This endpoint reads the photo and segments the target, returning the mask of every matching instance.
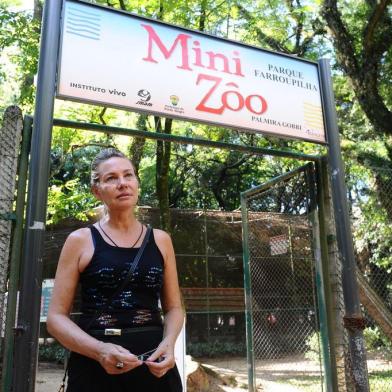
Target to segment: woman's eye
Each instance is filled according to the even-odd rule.
[[[133,176],[133,174],[132,173],[129,173],[125,174],[125,177],[128,178],[132,178]]]

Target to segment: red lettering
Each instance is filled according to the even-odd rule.
[[[245,104],[248,110],[255,114],[259,114],[260,115],[267,111],[268,106],[267,102],[262,96],[258,95],[250,95],[246,98],[245,103]],[[255,98],[259,100],[261,105],[261,110],[259,111],[253,108],[252,103],[252,98]]]
[[[218,58],[222,60],[223,62],[223,68],[222,72],[229,73],[231,73],[229,67],[229,62],[228,58],[224,55],[219,53],[215,53],[211,51],[206,51],[208,52],[204,52],[209,56],[209,66],[206,68],[211,69],[217,71],[215,64],[215,59]]]
[[[198,41],[194,41],[193,45],[196,47],[192,48],[195,54],[195,62],[192,64],[196,66],[203,67],[204,69],[204,65],[202,63],[202,55],[201,50],[199,46],[200,46],[200,42]]]
[[[238,76],[240,76],[244,77],[246,75],[242,74],[241,63],[240,59],[238,58],[233,58],[233,60],[236,66],[236,70],[234,74]],[[236,56],[239,56],[239,52],[235,51],[232,53]]]
[[[236,112],[241,111],[245,106],[247,110],[255,114],[261,115],[267,111],[268,105],[266,100],[262,96],[254,94],[250,95],[245,98],[239,91],[231,90],[226,90],[221,94],[220,99],[223,106],[217,107],[213,107],[208,103],[213,94],[218,95],[217,89],[220,85],[222,81],[222,78],[217,77],[205,74],[199,74],[195,85],[198,85],[204,80],[213,82],[212,87],[207,92],[200,102],[196,107],[196,110],[220,115],[227,109]],[[237,84],[233,82],[225,83],[225,86],[239,88]]]
[[[200,81],[205,80],[211,81],[215,82],[213,86],[212,87],[203,98],[200,103],[196,106],[196,110],[207,112],[215,114],[220,114],[224,111],[224,107],[223,105],[219,108],[214,108],[206,106],[206,104],[209,99],[219,85],[222,80],[222,78],[204,74],[199,74],[195,85],[199,85]]]
[[[153,43],[155,43],[165,58],[166,59],[170,58],[179,43],[181,47],[181,52],[182,64],[176,67],[178,68],[192,71],[189,65],[188,54],[188,40],[192,36],[185,34],[178,34],[174,42],[169,50],[165,46],[158,35],[155,31],[152,26],[144,24],[140,24],[148,31],[148,54],[146,58],[145,56],[142,60],[157,63],[159,62],[153,58],[152,51]]]
[[[244,99],[242,95],[236,91],[228,91],[224,92],[221,99],[222,99],[222,104],[227,108],[230,110],[234,111],[238,111],[242,109],[244,105]],[[234,95],[237,99],[238,100],[237,105],[238,103],[237,107],[230,106],[229,101],[229,94],[230,94]],[[227,83],[226,86],[232,86],[238,88],[238,87],[239,86],[232,82],[231,83]]]

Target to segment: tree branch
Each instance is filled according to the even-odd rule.
[[[360,73],[358,62],[356,58],[354,48],[352,44],[354,40],[347,30],[341,18],[340,12],[338,10],[336,0],[325,0],[321,9],[321,13],[327,23],[335,45],[337,57],[339,61],[348,75],[358,74]]]
[[[256,27],[256,32],[258,40],[262,43],[266,43],[271,49],[285,53],[290,54],[290,50],[277,40],[265,34],[261,29],[257,28]],[[250,12],[244,8],[241,4],[237,3],[237,6],[241,16],[249,22],[253,21],[254,19]]]
[[[102,124],[106,125],[106,122],[104,118],[105,112],[106,114],[107,107],[103,107],[99,114],[99,118],[100,118]]]
[[[372,42],[378,24],[385,14],[387,6],[390,4],[391,0],[381,0],[375,7],[367,25],[364,31],[364,44],[365,52],[368,52]],[[389,36],[392,35],[389,30]]]
[[[362,36],[375,37],[377,30],[381,31],[377,39],[372,39],[372,44],[368,43],[360,52],[356,54],[354,48],[354,39],[348,32],[343,22],[335,0],[325,0],[321,10],[322,14],[327,23],[334,42],[337,58],[352,84],[360,105],[362,109],[374,127],[377,132],[392,135],[392,113],[385,104],[378,90],[379,69],[384,51],[392,45],[392,34],[388,31],[388,27],[391,23],[390,19],[386,14],[386,8],[375,6],[378,10],[373,12],[371,27],[367,28],[367,32]],[[383,22],[377,29],[377,25],[376,21]],[[384,15],[379,15],[380,10],[384,9]]]
[[[119,0],[120,7],[121,9],[126,11],[127,9],[126,4],[125,6],[124,0]]]

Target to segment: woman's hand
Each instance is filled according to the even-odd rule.
[[[113,375],[125,373],[143,364],[135,355],[131,353],[126,349],[121,346],[115,344],[109,343],[100,342],[99,353],[99,362],[106,372]]]
[[[167,344],[164,339],[154,352],[145,362],[149,369],[151,373],[155,376],[159,378],[163,376],[171,369],[175,366],[174,346],[168,343]]]

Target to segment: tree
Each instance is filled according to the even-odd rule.
[[[353,2],[349,1],[348,7],[339,9],[336,0],[324,0],[321,12],[328,25],[328,29],[333,41],[337,59],[340,65],[350,80],[357,99],[361,107],[376,131],[385,135],[392,135],[392,112],[389,108],[392,102],[389,78],[384,79],[383,74],[391,72],[392,49],[392,39],[391,0],[368,0],[361,2],[360,7],[357,1]]]
[[[7,49],[11,49],[9,56],[11,63],[17,67],[16,74],[12,72],[11,75],[17,77],[18,90],[14,97],[9,97],[13,102],[18,104],[27,110],[32,111],[35,89],[33,84],[35,75],[37,71],[38,57],[38,50],[40,27],[42,12],[42,5],[40,1],[35,0],[33,13],[22,11],[18,12],[14,11],[10,11],[4,3],[0,2],[0,53],[4,53]],[[3,74],[4,79],[6,82],[8,70],[5,70]]]

